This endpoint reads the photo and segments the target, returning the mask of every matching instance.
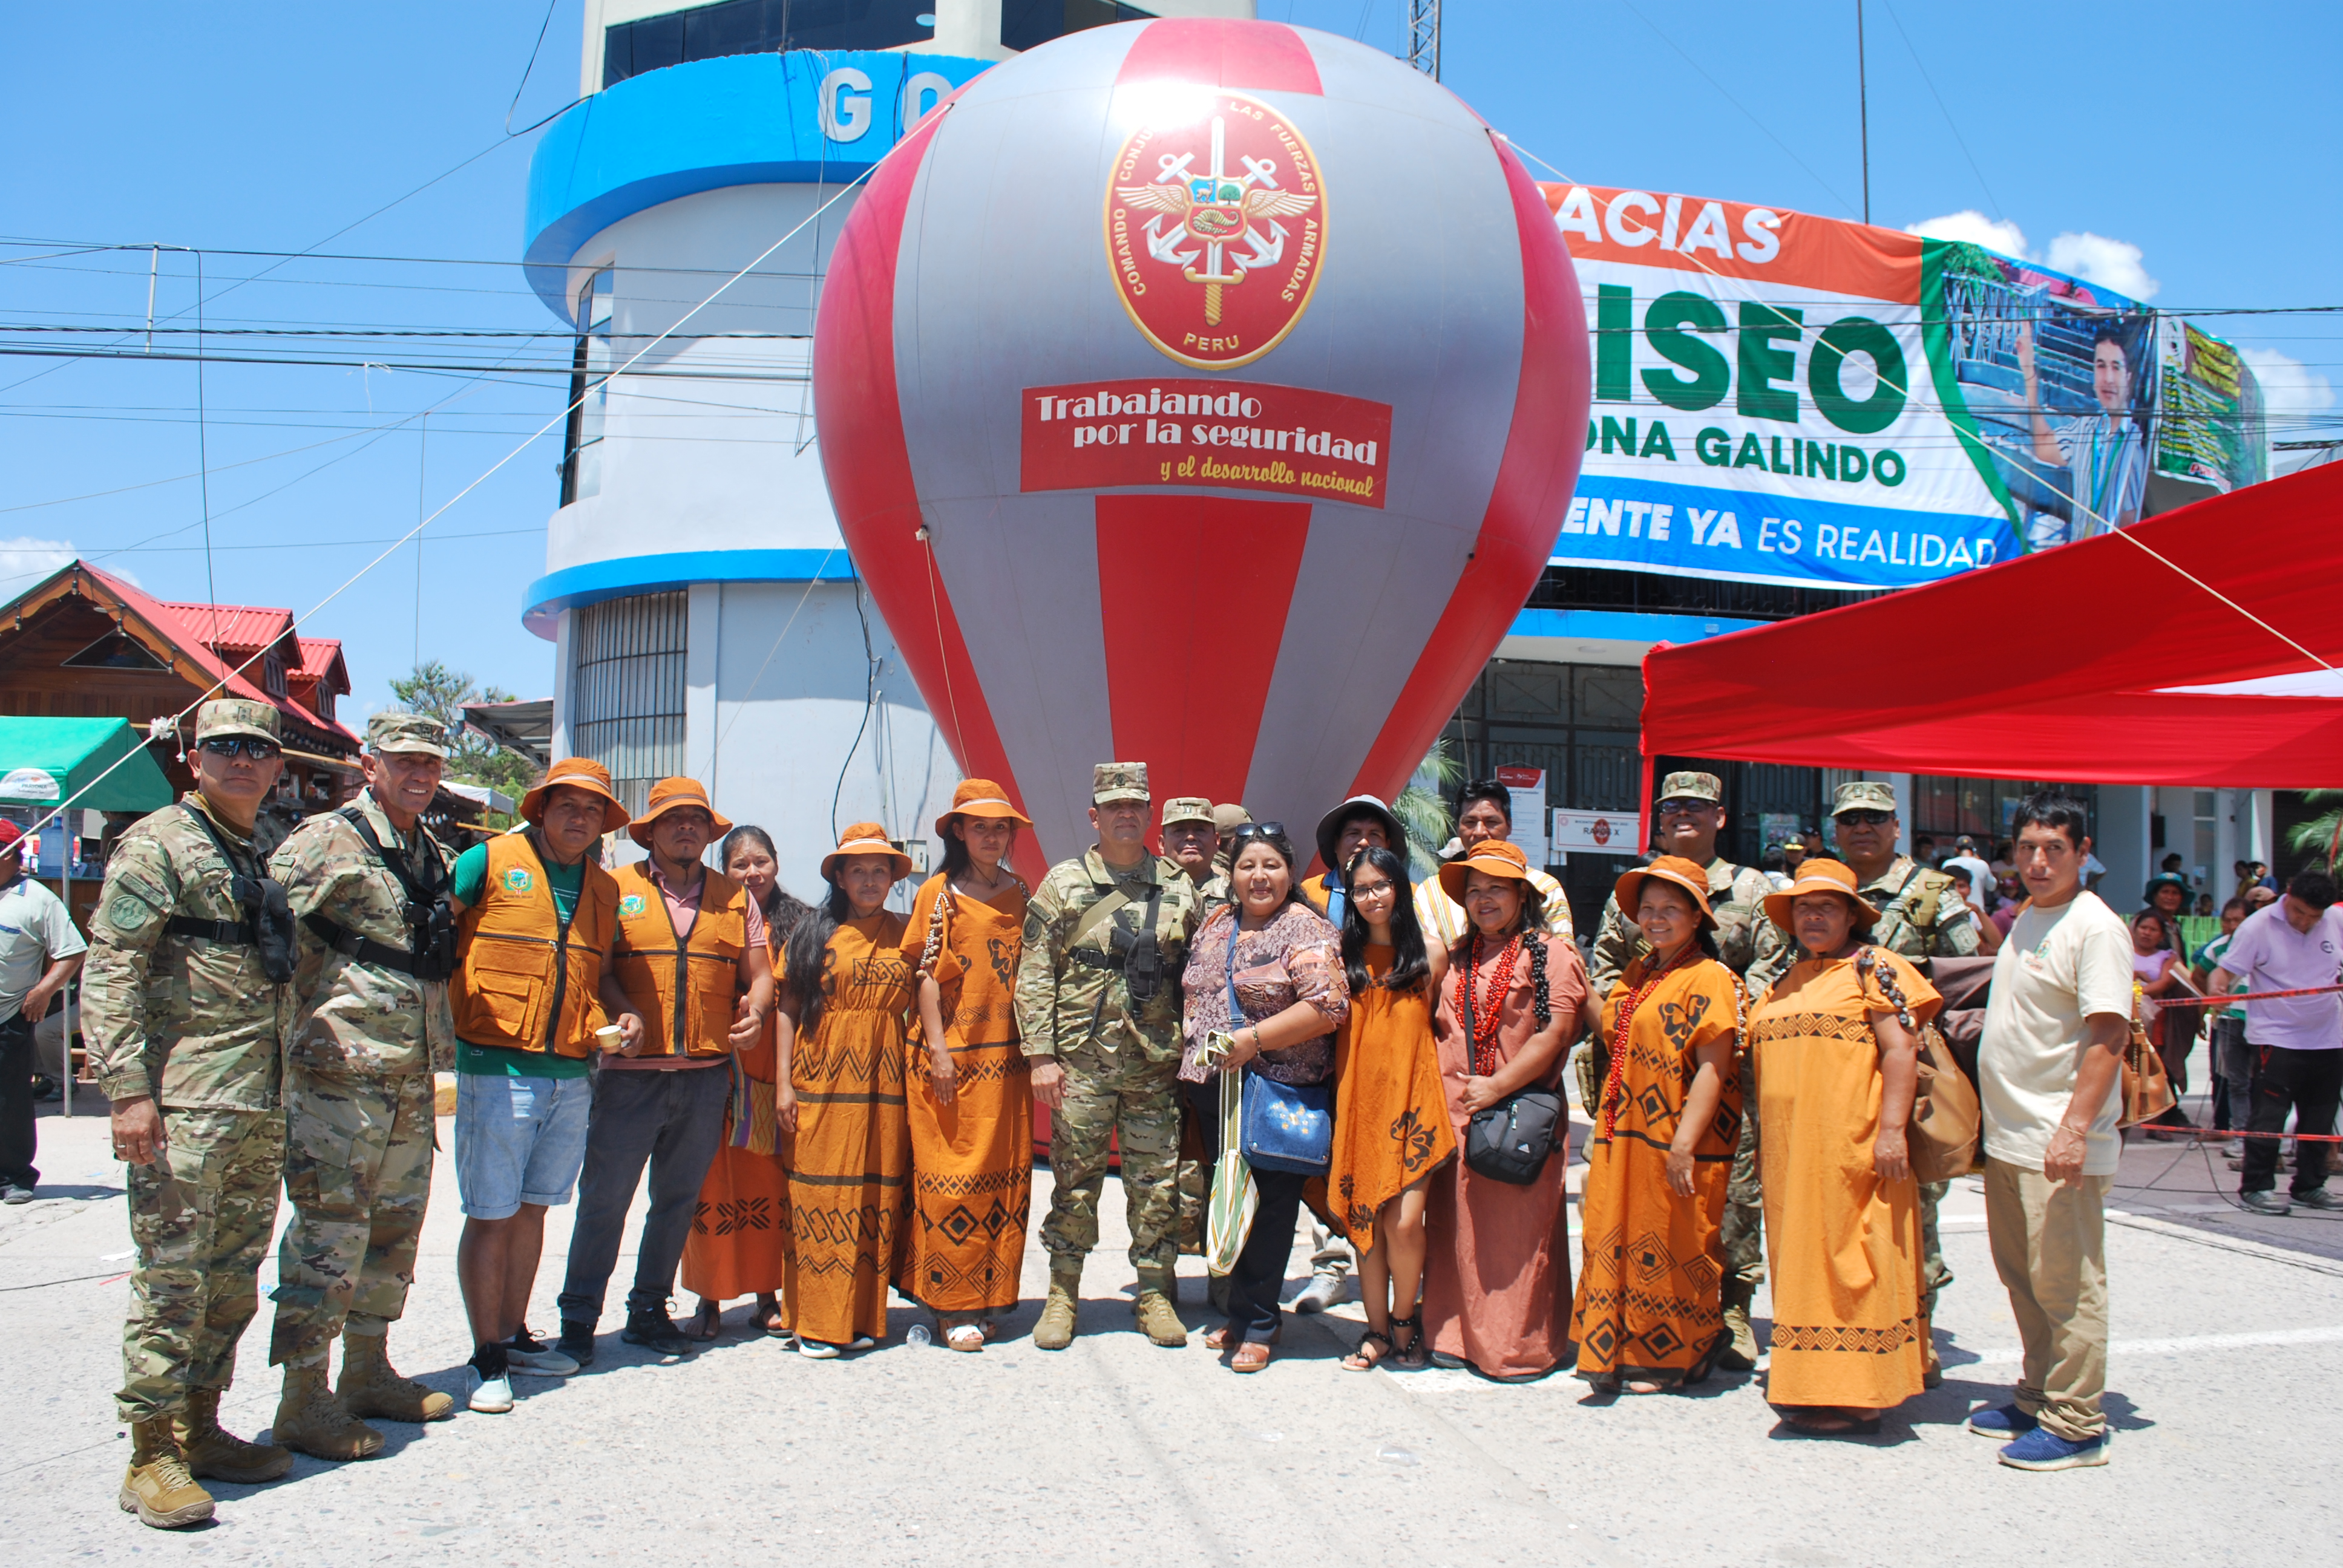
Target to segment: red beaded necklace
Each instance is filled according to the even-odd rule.
[[[1669,961],[1646,976],[1643,984],[1627,993],[1618,1010],[1610,1043],[1609,1069],[1602,1096],[1603,1136],[1607,1141],[1613,1135],[1617,1110],[1623,1099],[1624,1068],[1633,1018],[1644,1000],[1655,990],[1663,979],[1688,957],[1697,955],[1696,943],[1686,942]]]
[[[1522,933],[1516,930],[1498,956],[1501,980],[1496,983],[1494,1000],[1484,1020],[1475,1002],[1475,983],[1481,967],[1483,938],[1477,927],[1471,937],[1462,997],[1467,1029],[1468,1053],[1475,1076],[1491,1077],[1502,1064],[1495,1051],[1503,999],[1511,985],[1523,941]]]

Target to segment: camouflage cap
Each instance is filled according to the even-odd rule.
[[[1166,827],[1183,822],[1200,822],[1212,826],[1217,829],[1218,825],[1212,802],[1202,798],[1182,797],[1168,800],[1162,810],[1161,826]]]
[[[1888,781],[1865,779],[1841,784],[1835,790],[1832,810],[1832,816],[1855,810],[1873,810],[1896,813],[1897,807],[1894,786]]]
[[[214,738],[246,736],[282,744],[281,717],[274,706],[266,702],[236,699],[221,699],[203,703],[197,712],[196,739],[198,744]]]
[[[1094,765],[1092,804],[1098,805],[1124,800],[1147,801],[1150,798],[1146,763],[1119,761]]]
[[[424,753],[443,758],[448,756],[447,728],[427,715],[387,710],[376,713],[367,720],[367,749],[378,754],[386,752]]]
[[[1680,771],[1666,775],[1657,794],[1660,799],[1697,799],[1721,805],[1724,798],[1723,782],[1716,775],[1697,771]]]
[[[1240,803],[1230,802],[1212,807],[1212,819],[1219,832],[1225,835],[1253,819],[1249,810]]]

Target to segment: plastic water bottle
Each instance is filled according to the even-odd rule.
[[[915,1323],[906,1332],[906,1345],[915,1348],[923,1348],[933,1344],[931,1331],[923,1323]]]

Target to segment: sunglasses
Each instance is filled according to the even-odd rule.
[[[1258,821],[1241,825],[1232,836],[1232,843],[1241,842],[1250,839],[1269,839],[1282,841],[1288,838],[1285,825],[1281,821]]]
[[[1896,813],[1873,809],[1857,809],[1835,813],[1835,820],[1842,826],[1881,827],[1896,820]]]
[[[1678,798],[1661,800],[1656,809],[1659,816],[1688,815],[1705,810],[1717,809],[1717,803],[1704,799]]]
[[[236,736],[211,738],[199,742],[199,749],[226,759],[246,755],[256,760],[271,759],[281,756],[281,747],[276,742],[254,737]]]

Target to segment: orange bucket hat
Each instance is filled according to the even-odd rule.
[[[1008,819],[1029,829],[1032,823],[1014,807],[1001,786],[988,779],[967,779],[956,788],[950,808],[934,821],[934,829],[939,840],[947,838],[947,826],[954,816],[960,816]]]
[[[1466,879],[1470,871],[1478,870],[1489,876],[1528,881],[1530,869],[1524,853],[1509,840],[1487,839],[1475,846],[1466,856],[1443,865],[1439,871],[1440,885],[1451,900],[1462,905]]]
[[[711,819],[714,835],[719,837],[729,831],[734,824],[714,809],[704,787],[695,779],[672,777],[660,779],[651,787],[646,811],[629,824],[628,831],[636,843],[648,849],[651,844],[648,830],[663,813],[681,808],[696,807],[706,811]]]
[[[1683,889],[1691,896],[1700,915],[1702,928],[1715,930],[1718,923],[1709,905],[1706,871],[1687,858],[1662,855],[1644,867],[1634,869],[1622,875],[1614,884],[1614,895],[1622,913],[1633,924],[1632,911],[1637,906],[1644,879],[1654,877]]]
[[[572,757],[554,762],[543,779],[524,793],[519,809],[524,819],[533,824],[541,823],[547,801],[555,788],[575,788],[605,799],[604,831],[614,831],[629,824],[630,815],[614,793],[609,773],[604,766],[585,758]]]
[[[1767,895],[1764,901],[1766,915],[1786,933],[1795,935],[1790,909],[1797,896],[1819,892],[1831,892],[1842,895],[1855,910],[1855,929],[1868,931],[1878,919],[1879,911],[1858,894],[1855,875],[1848,866],[1834,859],[1811,858],[1799,863],[1792,888]]]
[[[834,880],[833,873],[841,859],[851,856],[886,855],[892,859],[892,880],[900,880],[910,874],[913,868],[910,858],[894,848],[888,839],[883,826],[873,821],[850,824],[842,832],[838,849],[822,859],[820,869],[825,880]]]

